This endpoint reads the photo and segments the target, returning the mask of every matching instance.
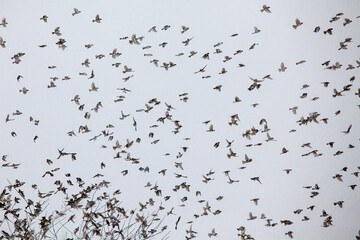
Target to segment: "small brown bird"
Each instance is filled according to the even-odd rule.
[[[260,45],[258,43],[254,43],[250,46],[249,50],[250,50],[254,49],[256,45]]]
[[[0,26],[7,27],[5,26],[9,23],[6,22],[6,18],[2,18],[2,20]]]
[[[346,131],[340,131],[346,135],[347,134],[349,134],[352,127],[352,125],[351,123]]]
[[[53,34],[58,35],[56,36],[61,36],[62,34],[60,31],[60,27],[56,27],[52,33]]]
[[[165,30],[165,31],[170,28],[170,25],[166,25],[160,30]]]
[[[176,222],[175,226],[175,230],[177,230],[179,222],[180,222],[181,216],[179,216]]]
[[[181,34],[182,34],[189,30],[189,27],[183,26],[181,26],[182,29]]]
[[[259,11],[263,12],[266,11],[264,12],[271,13],[270,8],[270,6],[263,5],[261,10]]]
[[[218,85],[213,88],[213,89],[218,91],[221,92],[222,85]]]
[[[251,202],[252,200],[257,207],[259,199],[260,198],[255,198],[250,200]]]
[[[92,22],[101,23],[101,19],[102,20],[99,16],[99,14],[96,15],[94,20],[92,20]]]
[[[295,21],[295,25],[292,25],[294,29],[296,29],[304,23],[302,22],[297,18]]]
[[[284,71],[288,68],[287,67],[286,68],[283,62],[282,62],[279,69],[277,70],[280,72],[286,72]]]
[[[208,237],[210,238],[213,237],[217,237],[217,232],[216,234],[214,227],[211,232],[212,233],[208,233]]]
[[[327,86],[331,83],[329,82],[322,82],[320,83],[324,85],[324,87],[329,87]]]
[[[341,209],[343,206],[344,201],[340,201],[332,203],[334,204],[334,206],[338,205]]]
[[[94,82],[92,82],[91,85],[91,89],[89,89],[89,92],[94,91],[96,91],[97,93],[98,87],[96,87]]]
[[[72,9],[75,11],[72,13],[72,16],[74,16],[82,12],[76,8]]]
[[[212,124],[208,127],[210,128],[206,131],[209,132],[214,132],[215,131]]]
[[[3,48],[7,47],[6,46],[6,44],[5,46],[6,40],[5,42],[1,36],[0,38],[0,46]]]
[[[326,35],[327,34],[332,35],[332,32],[333,28],[330,28],[322,32]]]
[[[257,218],[256,216],[253,216],[252,212],[249,212],[249,218],[246,220],[253,220]]]
[[[285,235],[288,235],[290,239],[293,239],[293,232],[291,231],[287,231],[289,232],[285,233]]]
[[[205,68],[208,66],[206,64],[204,67],[193,73],[196,74],[200,72],[203,72],[201,73],[205,72]]]
[[[258,29],[255,25],[254,27],[254,32],[251,34],[255,34],[260,32],[262,30]]]
[[[250,178],[251,180],[256,181],[257,181],[261,184],[262,184],[259,178],[260,177],[254,177]]]
[[[45,22],[47,22],[48,16],[44,15],[43,16],[43,17],[39,19],[42,20]]]
[[[342,177],[343,176],[339,174],[335,174],[337,175],[333,176],[333,179],[337,179],[338,181],[343,182]]]
[[[282,151],[280,154],[285,154],[289,151],[284,147],[283,146]]]
[[[18,91],[24,93],[22,94],[27,94],[27,93],[29,90],[25,87],[24,87]]]
[[[137,130],[137,123],[134,117],[133,118],[133,125],[135,129],[136,132]]]

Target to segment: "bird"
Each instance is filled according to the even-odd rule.
[[[337,179],[338,181],[343,182],[342,177],[342,175],[340,174],[336,174],[337,175],[333,176],[333,179]]]
[[[137,123],[134,117],[133,118],[133,125],[136,132],[137,130]]]
[[[182,32],[181,30],[181,34],[182,34],[189,30],[189,27],[183,26],[181,26]]]
[[[7,24],[6,18],[2,18],[2,20],[0,26],[6,27],[8,23]]]
[[[215,131],[212,123],[209,127],[210,128],[206,131],[209,132],[214,132]]]
[[[252,200],[257,207],[259,199],[260,198],[255,198],[250,200],[251,202]]]
[[[5,120],[5,122],[13,121],[16,119],[11,119],[10,116],[10,114],[7,114],[7,116]]]
[[[165,31],[170,28],[170,25],[166,25],[160,30],[165,30]]]
[[[75,11],[72,13],[72,16],[74,16],[82,12],[76,8],[72,9]]]
[[[306,60],[302,60],[298,62],[296,62],[296,65],[298,65],[302,64],[306,62]]]
[[[228,152],[227,156],[230,160],[231,157],[237,157],[236,153],[233,152],[231,148],[229,148],[229,154]]]
[[[24,93],[22,94],[27,94],[27,93],[29,90],[25,87],[24,87],[18,91]]]
[[[213,237],[217,237],[218,234],[215,232],[215,228],[213,228],[211,232],[212,233],[208,233],[208,237],[210,238]]]
[[[61,36],[62,34],[60,31],[60,27],[56,27],[52,33],[53,34],[58,35],[56,36]]]
[[[251,34],[255,34],[260,32],[261,30],[255,26],[254,27],[254,32]]]
[[[46,23],[48,18],[48,16],[46,15],[44,15],[39,19],[42,20]]]
[[[92,82],[91,85],[91,89],[89,89],[89,92],[95,91],[96,93],[98,91],[98,87],[96,87],[94,82]]]
[[[270,8],[270,6],[263,5],[261,10],[259,11],[264,12],[271,13]]]
[[[344,27],[352,22],[353,21],[347,18],[345,18],[344,21],[343,25]]]
[[[332,203],[334,204],[334,206],[338,205],[341,209],[343,206],[344,201],[340,201]]]
[[[254,43],[249,47],[249,51],[250,50],[254,49],[256,45],[260,45],[258,43]]]
[[[101,19],[98,13],[95,17],[96,18],[92,20],[92,22],[101,23],[102,17]]]
[[[5,43],[7,42],[0,36],[0,45],[3,49],[4,48],[6,47]]]
[[[287,234],[289,238],[292,239],[293,239],[293,232],[291,231],[287,231],[289,232],[285,233],[286,236]]]
[[[224,68],[222,68],[220,73],[218,74],[223,74],[227,73],[227,70]]]
[[[246,220],[253,220],[257,218],[257,216],[253,216],[252,212],[249,212],[249,218]]]
[[[322,32],[326,35],[327,34],[332,35],[332,32],[333,28],[330,28]]]
[[[181,42],[184,44],[184,46],[188,46],[190,42],[193,38],[189,38]]]
[[[222,85],[218,85],[213,88],[213,89],[218,91],[221,92]]]
[[[89,59],[84,59],[86,60],[82,63],[81,64],[82,66],[89,67],[90,61],[89,63]]]
[[[281,154],[285,154],[289,151],[284,147],[282,149],[282,150]]]
[[[256,181],[257,181],[261,184],[262,184],[259,178],[260,177],[254,177],[250,178],[251,180]]]
[[[205,68],[208,66],[206,64],[204,67],[193,73],[195,73],[196,74],[202,72],[202,73],[205,72]]]
[[[121,53],[117,52],[117,48],[112,49],[114,50],[108,55],[111,55],[113,59],[114,59],[121,55]]]
[[[295,24],[296,25],[292,25],[294,29],[296,29],[304,23],[302,22],[297,18],[296,17]]]
[[[347,134],[349,134],[352,127],[352,125],[351,123],[346,131],[340,131],[346,135]]]
[[[280,68],[277,70],[280,72],[286,72],[284,71],[288,68],[286,67],[285,66],[283,62],[280,64]]]

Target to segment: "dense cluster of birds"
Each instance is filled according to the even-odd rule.
[[[5,186],[0,198],[0,227],[4,240],[27,226],[24,222],[18,222],[13,230],[5,225],[9,215],[18,216],[21,209],[11,209],[11,202],[19,203],[23,198],[26,203],[25,209],[32,207],[31,217],[36,218],[44,212],[39,203],[62,194],[66,197],[66,206],[70,209],[84,208],[86,223],[82,230],[92,229],[87,238],[98,237],[106,237],[107,232],[100,230],[105,226],[111,226],[119,239],[125,239],[122,231],[116,230],[114,226],[119,226],[122,220],[132,216],[143,225],[142,234],[138,233],[137,237],[146,239],[168,231],[171,240],[171,232],[184,229],[184,239],[195,239],[200,233],[195,227],[196,223],[207,217],[220,215],[230,207],[217,203],[230,196],[220,195],[213,199],[206,198],[207,187],[202,190],[196,186],[209,184],[209,189],[213,188],[212,182],[228,184],[238,192],[237,183],[244,182],[267,185],[261,175],[261,170],[257,171],[259,175],[244,179],[245,172],[255,162],[260,160],[250,153],[242,154],[243,150],[254,148],[259,151],[268,144],[282,144],[279,148],[278,155],[272,158],[281,158],[296,148],[290,145],[289,140],[298,129],[316,124],[325,125],[342,114],[341,108],[330,117],[320,112],[310,112],[299,117],[299,111],[304,112],[305,102],[311,94],[306,91],[312,87],[305,82],[299,92],[299,105],[280,110],[296,117],[294,122],[298,128],[288,129],[288,136],[277,137],[277,133],[272,131],[271,122],[266,118],[262,118],[248,127],[241,123],[245,115],[239,112],[229,115],[223,124],[233,129],[240,138],[236,140],[218,139],[200,151],[222,151],[225,159],[231,161],[241,160],[236,162],[237,168],[219,170],[206,165],[207,170],[200,169],[199,183],[193,183],[196,179],[188,174],[186,155],[198,146],[192,146],[192,137],[189,133],[181,134],[184,127],[182,117],[176,110],[191,105],[191,99],[196,91],[182,92],[177,95],[179,102],[171,103],[162,96],[154,97],[143,103],[143,107],[127,112],[120,107],[126,105],[128,96],[136,93],[136,86],[128,83],[142,80],[135,77],[142,70],[128,64],[119,47],[110,47],[108,52],[85,56],[76,68],[82,68],[77,76],[51,76],[43,87],[49,91],[55,91],[66,82],[70,83],[76,78],[82,78],[88,85],[86,91],[66,100],[85,118],[84,122],[65,132],[67,138],[82,138],[94,145],[99,142],[98,147],[105,152],[111,152],[112,156],[109,160],[102,158],[98,163],[99,171],[93,178],[102,180],[96,184],[87,184],[80,175],[71,180],[72,172],[65,173],[65,179],[57,173],[62,169],[61,160],[84,161],[74,145],[71,151],[59,145],[53,158],[48,158],[39,165],[51,167],[42,173],[43,180],[56,179],[53,190],[42,192],[36,183],[30,183],[31,187],[37,194],[39,201],[28,198],[22,189],[26,183],[20,180]],[[181,64],[171,59],[160,60],[155,56],[157,49],[166,49],[171,43],[165,41],[149,45],[152,35],[174,29],[184,40],[179,41],[184,47],[173,57],[190,59],[197,58],[204,63],[193,71],[194,80],[205,80],[222,76],[234,70],[226,63],[236,61],[237,68],[245,68],[248,64],[240,61],[239,57],[246,52],[253,51],[262,42],[256,42],[243,49],[234,49],[230,55],[220,46],[226,45],[226,39],[213,45],[206,53],[189,49],[195,36],[188,36],[192,26],[165,26],[150,26],[146,33],[119,37],[119,41],[127,48],[136,47],[141,48],[149,66],[168,73],[174,68],[181,68]],[[316,199],[321,192],[321,186],[315,182],[311,185],[293,187],[303,189],[313,204],[288,211],[293,215],[278,219],[271,217],[268,213],[254,214],[263,200],[259,197],[248,199],[253,205],[254,209],[250,209],[247,216],[238,216],[247,221],[262,221],[265,227],[285,226],[280,230],[289,238],[296,238],[297,232],[293,229],[294,225],[320,218],[322,228],[332,228],[336,219],[332,214],[334,208],[346,208],[347,202],[341,199],[331,203],[333,208],[324,208]],[[106,211],[102,212],[90,211],[96,203],[91,197],[91,192],[104,187],[117,186],[116,182],[108,181],[104,171],[114,161],[125,161],[119,177],[124,178],[136,168],[136,174],[151,173],[155,175],[151,180],[147,181],[142,191],[150,191],[153,197],[139,202],[138,208],[129,212],[126,208],[119,207],[119,202],[110,196],[120,195],[124,200],[127,196],[118,189],[112,194],[105,193],[98,197],[98,201],[107,200]],[[137,156],[142,144],[153,146],[168,140],[157,136],[158,129],[167,129],[169,135],[181,136],[180,150],[174,153],[163,148],[164,156],[173,165],[163,168],[152,167],[148,160]],[[120,70],[122,86],[115,88],[121,93],[109,102],[99,99],[95,94],[103,91],[103,84],[97,76],[101,69],[93,67],[93,62],[106,58],[112,60],[111,67]],[[348,151],[358,151],[359,142],[347,142],[347,149],[336,148],[338,144],[334,141],[324,142],[322,148],[306,141],[299,148],[299,159],[327,157],[338,157]],[[292,64],[280,61],[278,68],[262,77],[249,76],[244,87],[251,94],[260,94],[265,85],[270,85],[281,74],[307,63],[305,59]],[[355,73],[348,79],[342,79],[343,88],[332,88],[330,81],[314,82],[324,88],[330,88],[326,97],[333,99],[344,97],[360,98],[360,87]],[[354,159],[359,166],[344,166],[332,175],[328,177],[329,181],[337,181],[350,190],[349,194],[355,194],[358,190],[357,186],[360,168],[359,159]],[[333,27],[327,29],[321,26],[314,26],[313,34],[333,35],[341,27],[346,27],[351,24],[359,24],[360,17],[349,17],[342,13],[338,13],[328,21]],[[117,108],[117,122],[106,122],[101,130],[91,127],[91,120],[106,108],[112,108],[111,104]],[[325,60],[317,65],[325,71],[358,71],[360,67],[360,60],[355,59],[344,67],[342,63]],[[65,27],[55,26],[49,36],[57,39],[55,45],[62,51],[68,51],[68,41]],[[7,174],[16,176],[16,171],[10,170],[21,168],[21,163],[6,153],[6,149],[2,149],[2,170],[7,169]],[[54,219],[67,216],[66,222],[74,223],[78,220],[75,214],[68,215],[59,209],[51,218],[43,217],[39,224],[41,229],[48,229]],[[213,139],[211,135],[219,131],[220,123],[210,119],[204,119],[200,123],[204,128],[196,129]],[[347,37],[339,43],[339,51],[352,50],[360,47],[360,40]],[[239,239],[256,239],[256,232],[249,233],[245,226],[241,225],[227,231],[234,231]],[[11,28],[11,20],[4,17],[0,25],[1,30],[0,43],[1,48],[7,48],[6,28]],[[14,121],[22,121],[23,109],[13,111],[5,114],[3,124],[11,125]],[[350,120],[340,132],[344,135],[357,135],[354,131],[357,123]],[[12,64],[21,65],[23,60],[30,54],[19,51],[10,58]],[[215,237],[222,238],[214,221],[211,226],[206,234],[210,238]],[[219,94],[223,93],[223,89],[232,87],[221,82],[208,90]],[[101,24],[107,17],[98,14],[92,19],[88,19],[89,24]],[[298,31],[306,21],[296,18],[289,26]],[[121,138],[121,132],[124,128],[134,133],[135,139]],[[43,15],[38,17],[41,24],[53,24],[51,20],[52,16]],[[33,90],[29,87],[19,86],[19,95],[31,94]],[[215,56],[222,56],[221,65],[217,70],[211,62]],[[261,14],[273,14],[271,6],[263,5],[259,10]],[[298,170],[291,168],[279,169],[279,174],[290,175]],[[237,96],[231,96],[232,101],[225,103],[241,105],[244,100]],[[15,80],[21,84],[30,77],[19,72]],[[40,126],[43,120],[30,116],[26,116],[33,125]],[[195,211],[192,216],[182,216],[183,208],[189,208]],[[172,182],[174,178],[176,182],[170,189],[161,186],[163,181]],[[147,226],[156,222],[167,223],[156,230]],[[15,130],[8,132],[10,138],[21,138],[21,134]],[[75,8],[71,14],[74,18],[80,17],[83,11]],[[96,48],[96,44],[90,42],[82,44],[85,49]],[[118,211],[118,217],[106,217],[109,211]],[[44,135],[34,135],[32,140],[35,145]],[[151,222],[145,212],[155,208]],[[90,105],[84,100],[91,97],[96,100],[96,104]],[[81,191],[77,194],[69,193],[69,189],[77,187]],[[255,27],[251,34],[261,34],[261,27]],[[173,206],[163,205],[172,198],[176,198]],[[311,96],[310,102],[318,101],[323,96]],[[153,114],[157,114],[155,120],[151,117],[143,119],[144,114]],[[48,65],[46,71],[50,72],[59,66]],[[50,42],[36,46],[46,50]],[[250,110],[258,107],[261,103],[251,103]],[[239,34],[233,33],[225,38],[236,38]],[[94,219],[100,217],[105,223],[99,224]],[[336,21],[342,21],[342,26],[335,25]],[[78,228],[71,232],[77,237]],[[317,217],[313,217],[313,211],[318,211]],[[7,141],[5,131],[2,140]],[[14,189],[18,195],[9,193]],[[354,40],[359,42],[357,46],[353,45]],[[327,147],[326,152],[322,151],[323,147]],[[354,103],[354,109],[360,107]],[[149,152],[147,158],[153,158]],[[195,201],[201,206],[197,208]],[[360,239],[360,233],[355,238]],[[279,145],[270,145],[274,148]],[[161,221],[163,215],[165,220]]]

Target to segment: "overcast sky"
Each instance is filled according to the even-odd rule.
[[[134,208],[151,197],[169,211],[174,206],[173,214],[164,219],[170,230],[170,239],[184,239],[191,224],[199,239],[206,239],[214,227],[220,239],[237,239],[237,227],[246,226],[246,232],[256,239],[288,239],[287,232],[292,231],[295,239],[354,239],[360,228],[360,193],[359,186],[353,190],[348,186],[360,183],[355,175],[360,165],[359,136],[360,130],[359,66],[360,40],[360,2],[355,0],[333,1],[201,1],[154,1],[60,1],[0,1],[0,19],[6,18],[7,26],[0,26],[0,35],[6,43],[4,48],[0,46],[0,94],[1,138],[0,155],[8,155],[6,162],[21,163],[18,169],[0,167],[0,187],[15,179],[26,181],[24,189],[30,195],[38,196],[30,187],[35,182],[43,193],[54,188],[54,181],[81,178],[89,184],[105,179],[111,182],[110,192],[120,188],[124,207]],[[135,158],[140,158],[138,165],[125,161],[126,155],[113,159],[119,149],[113,150],[116,141]],[[219,215],[210,214],[196,219],[193,214],[201,214],[207,201],[213,211],[222,210]],[[319,115],[316,122],[299,125],[298,120],[316,111]],[[321,217],[323,209],[333,217],[333,227],[322,227],[325,217]],[[73,162],[69,156],[58,159],[58,149],[68,152],[77,152],[77,160]],[[162,192],[161,198],[145,187],[147,182],[158,185]],[[88,141],[103,130],[113,132],[112,142],[102,135],[94,141]],[[184,190],[173,191],[174,186],[183,182],[191,185],[190,193]],[[262,80],[260,88],[248,91],[253,82],[250,78]],[[260,218],[262,213],[274,223],[278,223],[277,227],[265,227],[266,220]],[[249,139],[242,135],[253,127],[260,131]],[[310,198],[312,190],[303,187],[319,185],[318,196]],[[167,104],[174,108],[167,112],[172,116],[163,123],[156,120],[166,116]],[[53,176],[42,177],[43,173],[57,167],[61,168]],[[232,142],[231,149],[237,156],[228,158],[227,140]],[[127,138],[131,141],[141,137],[141,142],[125,148]],[[133,34],[141,38],[138,45],[128,43]],[[16,65],[11,57],[21,52],[25,54]],[[63,196],[52,199],[54,207],[60,207]],[[66,40],[64,51],[55,44],[61,38]],[[215,172],[207,184],[202,181],[210,170]],[[87,125],[91,131],[87,133],[78,133],[81,125]],[[237,126],[228,124],[234,114],[238,114]],[[116,48],[121,55],[114,59],[109,54]],[[231,179],[240,181],[229,184],[225,170],[229,170]],[[347,37],[353,39],[345,44],[347,49],[338,50]],[[78,94],[83,110],[72,100]],[[265,133],[261,119],[265,119],[270,130]],[[280,220],[291,220],[293,224],[288,226],[281,225]],[[163,66],[164,62],[177,64],[167,70]],[[182,217],[177,230],[173,229],[178,216]],[[174,133],[176,119],[181,126],[178,133]],[[154,108],[147,112],[137,110],[146,108],[145,103]],[[335,70],[325,68],[334,66],[338,62],[343,65]],[[314,150],[322,156],[303,155]],[[245,154],[253,160],[249,163],[243,163]],[[297,18],[302,22],[297,28],[292,28]],[[154,98],[160,101],[158,105],[147,103]],[[179,95],[184,93],[189,98],[185,103]],[[278,70],[283,61],[286,69],[283,73]],[[96,113],[93,109],[99,101],[102,105]],[[248,221],[250,211],[258,218]],[[131,115],[120,121],[121,112]],[[181,162],[184,170],[175,167],[175,162]],[[271,13],[259,11],[269,5]],[[251,202],[253,198],[260,198],[258,206]],[[344,200],[342,209],[333,204]],[[52,34],[57,26],[62,36]],[[98,13],[101,19],[101,23],[93,22]],[[149,174],[138,169],[149,166]],[[342,174],[342,182],[333,177],[337,174]],[[80,10],[79,14],[72,16],[73,8]],[[167,168],[165,177],[157,172]],[[98,91],[89,91],[93,82]],[[267,142],[267,133],[276,140]],[[103,178],[92,178],[98,173],[104,174]],[[158,68],[151,62],[154,58],[158,60]],[[288,109],[297,106],[296,115]],[[335,88],[342,95],[333,97]],[[47,22],[40,20],[44,14],[48,16]],[[123,73],[125,65],[133,71]],[[258,176],[262,184],[250,179]],[[88,67],[82,65],[87,58],[90,63]],[[107,165],[104,169],[99,168],[101,161]],[[188,178],[176,178],[175,172]],[[190,29],[181,34],[183,25]],[[158,32],[148,32],[155,25]],[[293,213],[298,209],[304,209],[299,215]],[[45,159],[50,159],[55,163],[48,165]],[[122,173],[123,169],[130,171],[125,177]],[[17,109],[23,114],[12,116]],[[84,118],[86,111],[91,115],[89,119]],[[209,52],[209,60],[201,57]],[[315,204],[313,212],[306,208]],[[332,27],[332,34],[323,34]],[[85,48],[85,44],[93,44],[92,48]],[[133,118],[137,123],[137,131],[133,125]],[[215,131],[207,132],[211,124]],[[288,175],[283,169],[293,169]],[[70,178],[65,178],[65,173],[72,173]],[[201,191],[202,196],[195,196],[196,191]],[[57,87],[48,88],[52,81]],[[123,93],[121,87],[132,91]],[[349,134],[341,133],[351,127]],[[188,46],[181,42],[190,39]],[[166,25],[171,26],[166,30],[160,30]],[[254,33],[255,25],[261,32]],[[330,22],[339,13],[338,20]],[[123,101],[114,102],[123,95]],[[72,130],[77,136],[68,136]],[[353,21],[344,26],[346,19]],[[105,56],[101,59],[95,59],[100,54]],[[235,96],[242,100],[234,103]],[[319,119],[328,118],[327,124]],[[189,199],[184,202],[180,200],[185,196]],[[329,60],[328,67],[321,64]],[[318,25],[321,31],[313,32]],[[218,148],[213,147],[216,142],[220,143]],[[281,154],[284,147],[289,152]],[[341,91],[350,84],[348,91]],[[13,121],[5,121],[8,115]],[[302,145],[309,142],[311,148]],[[181,147],[189,147],[185,153]],[[164,196],[172,196],[165,202]],[[310,221],[302,221],[305,215]],[[111,123],[115,128],[106,128]],[[262,77],[270,74],[271,79]],[[332,149],[328,142],[334,142]],[[62,80],[66,75],[71,79]],[[24,95],[23,88],[29,89]],[[225,56],[232,57],[227,62]],[[204,68],[204,72],[194,73]],[[165,48],[159,45],[166,42]],[[89,79],[93,70],[94,77]],[[192,51],[197,53],[190,57]]]

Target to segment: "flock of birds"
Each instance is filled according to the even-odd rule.
[[[241,110],[244,99],[238,96],[231,96],[233,100],[225,104],[237,104],[239,111],[228,116],[227,121],[222,124],[233,129],[238,140],[228,140],[221,136],[220,124],[212,119],[204,119],[201,123],[204,127],[196,130],[208,136],[216,132],[221,138],[200,151],[224,151],[223,158],[229,161],[236,161],[237,168],[221,170],[206,166],[209,170],[197,169],[203,172],[198,183],[192,183],[197,179],[187,174],[193,170],[188,168],[187,154],[197,147],[192,145],[192,136],[182,134],[183,124],[182,116],[177,114],[177,109],[186,108],[196,96],[196,90],[178,93],[179,102],[171,103],[163,96],[154,97],[143,103],[143,107],[127,112],[120,107],[126,105],[128,96],[136,93],[137,84],[131,89],[126,84],[141,80],[135,76],[141,69],[129,65],[118,47],[109,47],[109,51],[93,55],[84,56],[83,61],[78,63],[81,70],[77,76],[51,76],[44,88],[51,92],[64,87],[64,81],[70,83],[80,77],[87,85],[86,92],[74,95],[71,99],[67,99],[83,118],[84,122],[63,133],[69,138],[85,137],[93,147],[97,142],[102,151],[111,152],[112,157],[108,159],[103,158],[98,162],[99,172],[92,178],[102,180],[102,184],[117,186],[115,181],[108,182],[103,170],[111,166],[113,161],[123,161],[125,165],[119,177],[126,177],[130,172],[138,170],[135,174],[146,173],[154,175],[151,181],[147,181],[143,191],[151,191],[152,198],[139,202],[140,212],[153,208],[155,201],[166,217],[164,222],[168,225],[170,233],[186,227],[185,239],[194,239],[200,234],[195,224],[208,216],[218,216],[229,210],[230,206],[216,207],[211,204],[232,196],[220,195],[213,199],[205,198],[207,190],[215,187],[212,183],[223,184],[220,175],[223,175],[225,184],[229,184],[236,192],[238,183],[249,181],[261,185],[266,184],[259,171],[259,176],[252,176],[247,179],[241,178],[254,162],[261,161],[250,153],[241,154],[244,150],[253,149],[259,151],[268,144],[284,144],[279,147],[278,155],[268,158],[278,158],[289,153],[293,148],[288,142],[300,128],[317,124],[326,125],[342,113],[341,109],[335,112],[333,116],[324,116],[319,112],[311,112],[307,115],[299,116],[303,101],[308,100],[310,84],[304,83],[300,90],[299,105],[280,110],[295,115],[297,128],[288,129],[288,136],[277,138],[269,119],[261,118],[250,127],[243,129],[242,121],[245,117]],[[147,33],[119,37],[119,41],[128,48],[135,47],[141,48],[148,64],[160,71],[170,73],[173,68],[181,68],[181,64],[171,60],[161,60],[155,57],[157,49],[167,49],[170,43],[165,41],[146,45],[151,35],[174,29],[185,39],[181,41],[183,48],[173,57],[191,59],[196,58],[204,63],[193,71],[193,77],[202,81],[223,76],[234,70],[227,63],[236,62],[237,70],[248,67],[248,63],[238,63],[237,57],[254,50],[260,43],[255,42],[246,48],[227,53],[221,47],[226,44],[225,40],[214,44],[212,49],[207,52],[188,50],[194,38],[187,35],[192,26],[165,26],[150,26]],[[341,199],[331,203],[333,208],[325,209],[315,200],[321,192],[321,186],[317,183],[304,186],[293,186],[306,190],[306,194],[314,204],[289,210],[295,217],[291,216],[276,220],[266,213],[254,214],[263,200],[258,197],[247,200],[253,203],[254,210],[248,210],[248,216],[238,216],[247,221],[263,221],[263,226],[271,228],[283,225],[283,235],[289,238],[296,238],[297,234],[293,227],[320,218],[322,228],[332,228],[336,219],[331,213],[334,208],[347,208],[347,202]],[[42,192],[36,183],[30,183],[40,199],[50,199],[56,195],[63,194],[68,197],[67,189],[76,186],[81,189],[84,185],[84,176],[78,176],[71,182],[72,172],[65,172],[65,181],[58,173],[62,167],[59,160],[86,161],[76,150],[77,145],[70,150],[59,146],[53,158],[48,158],[41,164],[51,168],[42,173],[43,180],[59,178],[54,184],[57,190]],[[150,153],[144,157],[136,157],[142,144],[156,145],[168,140],[158,138],[157,129],[165,129],[167,135],[181,136],[181,148],[176,154],[163,148],[164,156],[172,165],[165,168],[152,167],[150,161],[143,158],[153,158]],[[104,85],[97,76],[101,69],[93,68],[94,62],[110,58],[112,67],[119,70],[122,86],[115,89],[122,93],[110,100],[96,100],[96,104],[90,106],[84,99],[91,97],[97,99]],[[336,149],[337,142],[333,141],[322,143],[327,148],[325,152],[310,142],[303,143],[300,148],[303,153],[297,157],[301,159],[308,158],[340,157],[346,152],[358,151],[359,142],[347,142],[347,149]],[[341,98],[360,98],[360,86],[355,72],[349,79],[342,79],[343,88],[332,88],[332,81],[313,82],[329,89],[329,96],[314,96],[309,101],[314,102],[327,97],[341,101]],[[348,194],[356,194],[359,190],[357,186],[360,168],[359,159],[354,159],[358,166],[344,166],[327,180],[342,182],[344,187],[352,191]],[[284,62],[279,62],[279,68],[260,78],[249,76],[248,83],[245,87],[249,94],[261,94],[261,90],[293,66]],[[351,24],[359,24],[360,16],[354,18],[338,13],[328,21],[334,25],[330,28],[315,26],[312,34],[332,35],[341,27],[346,27]],[[112,108],[111,103],[117,110],[116,122],[109,122],[99,131],[90,127],[91,120],[106,108]],[[317,65],[325,71],[357,71],[360,67],[360,59],[345,65],[327,60]],[[21,164],[6,153],[6,149],[1,149],[2,160],[1,171],[9,176],[16,175],[16,171],[10,170],[22,168]],[[68,51],[68,40],[64,37],[67,27],[55,26],[49,36],[57,38],[56,45],[60,50]],[[7,48],[6,29],[12,26],[11,20],[5,17],[1,21],[0,51]],[[24,109],[16,109],[4,115],[4,123],[11,128],[11,124],[22,119]],[[226,229],[225,231],[235,231],[235,236],[242,239],[256,239],[257,232],[248,233],[246,226],[240,225],[235,229]],[[346,38],[339,45],[338,51],[352,50],[360,47],[359,39]],[[355,131],[357,122],[346,122],[347,128],[340,130],[343,135],[359,137]],[[21,65],[29,54],[19,51],[11,57],[11,64]],[[208,238],[217,237],[223,239],[217,228],[216,219],[206,234]],[[197,209],[196,202],[201,205],[200,209],[190,217],[181,215],[184,208]],[[232,87],[222,83],[208,89],[222,95],[224,87]],[[89,24],[101,24],[105,16],[98,14],[89,20]],[[297,17],[290,26],[296,31],[305,23]],[[20,69],[15,81],[21,84],[31,78],[22,74]],[[32,94],[33,90],[29,87],[21,86],[18,94],[23,95]],[[39,17],[40,24],[51,24],[51,16],[44,15]],[[264,4],[260,9],[261,14],[272,14],[272,8]],[[120,137],[125,128],[136,136],[132,139]],[[28,116],[30,122],[36,126],[41,126],[43,120]],[[21,134],[14,129],[8,133],[10,138],[21,138]],[[210,64],[214,57],[221,56],[222,60],[216,67]],[[279,170],[289,176],[298,169],[287,168]],[[74,18],[80,17],[83,11],[75,8],[71,14]],[[82,45],[86,49],[97,48],[95,43],[87,42]],[[161,187],[163,181],[176,183],[169,189]],[[178,198],[171,207],[163,207],[162,203],[171,202],[170,198]],[[158,113],[154,122],[150,116],[144,123],[144,114],[153,114]],[[35,145],[44,135],[34,135],[32,140]],[[255,27],[251,34],[261,34],[261,27]],[[35,47],[47,50],[49,43],[44,43]],[[46,70],[50,73],[59,66],[49,65]],[[295,67],[306,64],[306,59],[296,62]],[[262,103],[252,103],[250,110],[257,108]],[[314,210],[321,214],[316,217],[309,217]],[[234,33],[226,37],[235,38],[240,34]],[[201,191],[197,189],[199,185],[207,185]],[[5,143],[7,133],[3,133],[2,138]],[[91,161],[99,161],[95,155]],[[122,193],[122,198],[126,199],[126,193]],[[360,232],[355,238],[360,240]],[[355,110],[360,107],[354,103]],[[353,41],[358,41],[357,47]],[[115,192],[120,195],[120,189]],[[58,167],[52,168],[53,163]],[[335,22],[342,22],[340,26]],[[5,229],[3,224],[0,229]]]

